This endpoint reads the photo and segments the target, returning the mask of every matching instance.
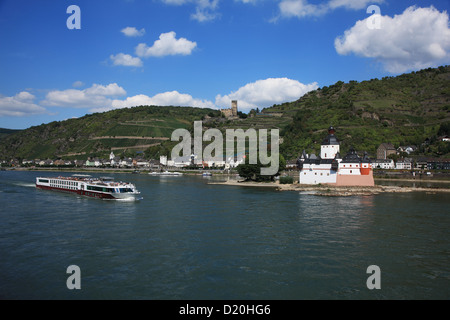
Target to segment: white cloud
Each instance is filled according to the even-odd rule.
[[[25,116],[48,113],[46,109],[34,103],[35,96],[26,91],[22,91],[14,96],[8,97],[4,97],[0,96],[0,116]]]
[[[353,27],[345,31],[344,35],[335,39],[335,50],[342,55],[347,55],[353,53],[359,56],[375,59],[383,64],[386,70],[392,73],[400,73],[410,70],[415,70],[447,63],[450,61],[450,39],[449,18],[447,12],[440,12],[433,7],[427,8],[418,8],[413,6],[406,9],[403,13],[392,18],[388,16],[378,16],[380,23],[380,29],[369,28],[367,23],[371,17],[361,21],[357,21]]]
[[[84,83],[81,81],[76,81],[71,85],[75,88],[78,88],[84,86]]]
[[[124,100],[114,100],[112,104],[112,108],[119,108],[136,106],[143,105],[172,106],[188,106],[204,108],[214,108],[214,104],[210,101],[198,99],[193,98],[191,95],[179,93],[178,91],[170,91],[166,92],[157,94],[152,97],[143,94],[130,97]]]
[[[35,96],[25,91],[11,97],[0,97],[0,116],[21,116],[48,113],[43,106],[67,108],[85,108],[92,112],[102,112],[120,108],[124,108],[145,105],[168,106],[186,106],[215,109],[222,108],[229,108],[231,100],[238,100],[240,110],[248,111],[252,108],[264,108],[274,104],[296,100],[307,92],[318,88],[317,83],[303,84],[298,81],[286,78],[270,78],[263,80],[259,80],[245,85],[236,91],[226,95],[217,95],[215,102],[205,99],[195,98],[189,94],[171,91],[156,94],[152,96],[142,94],[126,97],[125,90],[116,83],[106,85],[94,84],[90,87],[82,90],[77,89],[55,90],[48,92],[44,100],[40,101],[40,105],[34,104]],[[125,96],[122,100],[118,96]]]
[[[191,14],[191,19],[196,20],[200,22],[210,21],[216,19],[219,15],[217,12],[219,0],[162,0],[165,4],[172,5],[178,5],[178,6],[187,4],[191,4],[195,5],[195,13]]]
[[[216,95],[216,105],[221,106],[221,108],[229,108],[231,100],[238,100],[239,109],[248,111],[253,108],[261,108],[268,107],[275,104],[297,100],[306,93],[319,87],[316,82],[306,85],[299,82],[299,81],[286,78],[269,78],[264,80],[259,80],[255,82],[247,84],[236,91],[224,96],[220,95]]]
[[[127,108],[131,107],[144,105],[167,106],[189,106],[203,108],[215,108],[214,104],[211,101],[193,98],[191,95],[179,93],[178,91],[167,91],[169,92],[160,93],[155,95],[151,97],[144,94],[141,94],[130,97],[128,97],[124,100],[114,99],[109,106],[105,106],[97,108],[91,109],[92,112],[102,112],[114,109],[123,108]]]
[[[329,9],[334,9],[342,7],[343,8],[356,10],[365,9],[370,5],[376,3],[382,3],[385,1],[383,0],[330,0],[328,4]]]
[[[355,10],[366,8],[371,4],[384,2],[384,0],[332,0],[318,4],[310,4],[308,0],[282,0],[279,4],[279,8],[280,12],[279,16],[275,17],[273,21],[277,20],[281,17],[287,18],[294,17],[301,18],[313,16],[321,16],[326,14],[333,10],[340,8]]]
[[[95,84],[89,88],[82,90],[73,89],[61,90],[55,90],[50,92],[46,95],[46,99],[40,103],[47,106],[62,107],[89,108],[107,107],[111,105],[112,102],[111,97],[121,96],[126,94],[126,91],[115,83],[113,83],[106,86]]]
[[[181,5],[192,1],[188,0],[162,0],[162,2],[163,2],[170,5]]]
[[[286,17],[295,17],[300,18],[308,16],[318,16],[326,13],[328,10],[327,6],[323,4],[317,5],[312,5],[307,2],[307,0],[284,0],[279,3],[279,7],[281,16]]]
[[[196,42],[193,42],[183,38],[176,39],[176,33],[172,31],[167,33],[163,33],[159,36],[159,40],[156,40],[153,45],[149,47],[144,43],[140,43],[136,48],[136,54],[140,57],[161,57],[169,55],[190,55],[195,47],[197,46]]]
[[[116,55],[110,55],[110,59],[112,60],[113,64],[113,65],[120,66],[127,66],[140,67],[144,64],[142,64],[142,60],[138,57],[133,57],[128,54],[120,53]]]
[[[145,33],[145,29],[143,28],[139,30],[138,30],[134,27],[127,27],[121,30],[121,31],[125,36],[130,37],[136,37],[143,36]]]
[[[210,21],[216,19],[218,16],[217,10],[218,6],[218,0],[197,0],[196,12],[195,14],[191,14],[191,19],[196,20],[200,22]]]
[[[84,90],[86,94],[92,96],[92,95],[109,96],[117,96],[126,95],[126,91],[121,87],[116,84],[118,83],[113,83],[106,86],[95,84],[93,84],[93,86],[89,88]]]
[[[191,19],[196,20],[199,22],[204,22],[213,20],[217,17],[217,13],[213,13],[209,11],[204,9],[196,8],[196,13],[191,14]]]
[[[245,3],[256,4],[257,2],[261,2],[261,0],[234,0],[237,2],[241,2],[247,4]]]
[[[269,78],[264,80],[260,80],[247,84],[235,91],[223,96],[219,94],[216,96],[215,103],[205,99],[195,98],[189,94],[183,93],[176,91],[169,91],[149,96],[144,94],[140,94],[120,99],[110,97],[126,94],[125,90],[114,83],[107,86],[96,85],[84,90],[77,90],[71,89],[60,91],[54,91],[47,94],[47,99],[42,104],[51,106],[86,107],[92,112],[102,112],[120,108],[126,108],[143,105],[170,106],[187,106],[216,109],[221,108],[229,108],[231,100],[238,100],[240,110],[248,111],[252,108],[260,107],[260,109],[274,104],[292,101],[298,99],[306,93],[310,91],[318,88],[317,83],[303,84],[296,80],[285,78]]]

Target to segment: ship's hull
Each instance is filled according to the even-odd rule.
[[[96,192],[92,191],[76,190],[69,190],[62,188],[51,187],[39,185],[35,186],[43,190],[49,190],[68,193],[95,198],[102,199],[119,200],[138,199],[138,194],[122,194],[113,195],[109,193]]]

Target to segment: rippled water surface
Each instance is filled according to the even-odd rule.
[[[450,299],[450,236],[449,197],[446,193],[436,194],[416,193],[345,197],[322,197],[294,192],[279,192],[268,189],[214,185],[208,185],[208,179],[197,176],[169,177],[128,174],[113,174],[114,179],[134,182],[144,198],[136,202],[105,201],[49,191],[38,190],[33,186],[37,175],[57,176],[58,173],[16,172],[5,171],[0,174],[0,298],[25,299]],[[68,265],[78,265],[81,270],[81,290],[69,290],[66,286]],[[372,264],[381,268],[381,290],[369,290],[366,285],[367,269]]]

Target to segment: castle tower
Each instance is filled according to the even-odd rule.
[[[322,141],[321,148],[321,152],[320,157],[323,159],[334,159],[337,153],[339,153],[340,143],[338,139],[337,139],[335,135],[335,131],[334,127],[330,126],[328,130],[328,136]]]
[[[233,116],[237,117],[238,116],[237,111],[237,100],[232,100],[231,102],[231,106],[232,116]]]

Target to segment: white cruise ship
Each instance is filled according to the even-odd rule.
[[[134,184],[126,182],[116,182],[111,179],[106,177],[98,178],[93,178],[88,175],[73,175],[70,177],[36,177],[36,187],[42,189],[59,191],[64,192],[75,193],[79,195],[103,199],[130,200],[138,200],[140,192],[136,188]]]

